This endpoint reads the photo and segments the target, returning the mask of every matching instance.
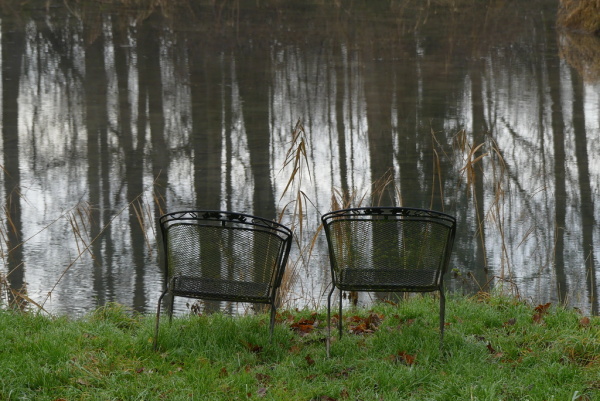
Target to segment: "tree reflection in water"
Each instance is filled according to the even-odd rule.
[[[595,205],[600,181],[600,166],[592,155],[599,154],[598,83],[590,80],[574,55],[584,53],[578,43],[564,35],[560,41],[554,28],[557,7],[554,0],[512,1],[475,5],[470,2],[332,2],[224,1],[118,2],[33,1],[25,4],[2,0],[2,200],[5,212],[2,222],[3,278],[33,301],[42,302],[52,291],[44,308],[61,313],[81,312],[113,300],[143,311],[153,308],[163,283],[155,242],[155,218],[165,211],[186,208],[229,209],[292,222],[292,192],[283,193],[291,172],[282,168],[295,123],[301,119],[306,133],[310,180],[303,180],[301,191],[310,201],[300,246],[306,246],[317,229],[319,215],[330,210],[332,193],[370,194],[379,177],[391,177],[391,185],[372,202],[439,209],[458,216],[459,228],[452,264],[456,275],[450,286],[467,291],[501,286],[538,302],[565,301],[598,314],[598,210]],[[295,279],[287,297],[289,305],[320,305],[329,281],[324,240],[320,237],[309,259],[295,255]],[[70,218],[85,203],[90,205],[76,230]]]

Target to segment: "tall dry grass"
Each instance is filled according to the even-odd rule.
[[[583,32],[590,34],[600,34],[600,0],[560,0],[560,5],[557,17],[557,25],[568,29]]]

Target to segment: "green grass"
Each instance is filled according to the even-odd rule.
[[[134,315],[121,305],[111,304],[79,319],[62,317],[50,318],[34,314],[0,311],[0,400],[231,400],[600,400],[600,317],[586,318],[575,311],[553,306],[541,314],[532,306],[514,299],[496,296],[482,296],[477,298],[451,297],[447,305],[447,324],[443,351],[439,347],[437,299],[430,296],[416,296],[395,305],[383,301],[370,309],[347,310],[344,317],[345,335],[332,341],[331,358],[327,358],[325,343],[325,311],[282,311],[271,344],[268,333],[268,315],[233,317],[218,315],[176,317],[171,324],[162,318],[158,352],[152,352],[154,316]]]

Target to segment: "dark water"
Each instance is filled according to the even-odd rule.
[[[535,302],[565,302],[597,314],[599,285],[600,85],[589,54],[598,54],[597,39],[571,35],[555,29],[556,0],[497,1],[471,7],[455,2],[366,1],[346,2],[227,1],[165,2],[163,8],[135,9],[107,2],[30,2],[19,9],[4,7],[1,21],[2,115],[2,267],[2,279],[51,313],[81,313],[113,300],[146,312],[153,311],[164,280],[158,262],[155,218],[165,211],[193,208],[228,209],[278,219],[294,228],[300,242],[294,246],[286,305],[318,307],[330,282],[323,237],[309,250],[321,214],[332,209],[332,196],[352,198],[352,205],[374,203],[434,208],[455,215],[460,223],[448,286],[458,291],[503,289]],[[293,169],[285,157],[292,147],[292,131],[301,121],[307,151],[292,186],[287,187]]]

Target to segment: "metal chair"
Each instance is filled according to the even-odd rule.
[[[342,291],[405,292],[425,292],[440,291],[440,347],[443,343],[445,304],[443,278],[448,266],[456,229],[455,217],[431,210],[399,207],[366,207],[339,210],[325,214],[321,217],[327,240],[332,278],[332,288],[328,296],[328,309],[327,318],[328,324],[327,355],[330,348],[330,333],[331,297],[336,287],[340,290],[339,315],[338,325],[340,339],[342,335]]]
[[[270,304],[271,308],[270,323],[270,335],[272,336],[277,306],[277,291],[280,286],[292,242],[292,233],[290,229],[278,223],[259,217],[226,211],[195,210],[169,213],[159,218],[164,254],[165,289],[158,300],[154,344],[156,351],[162,298],[169,293],[170,299],[169,317],[172,318],[174,296],[208,300]]]

